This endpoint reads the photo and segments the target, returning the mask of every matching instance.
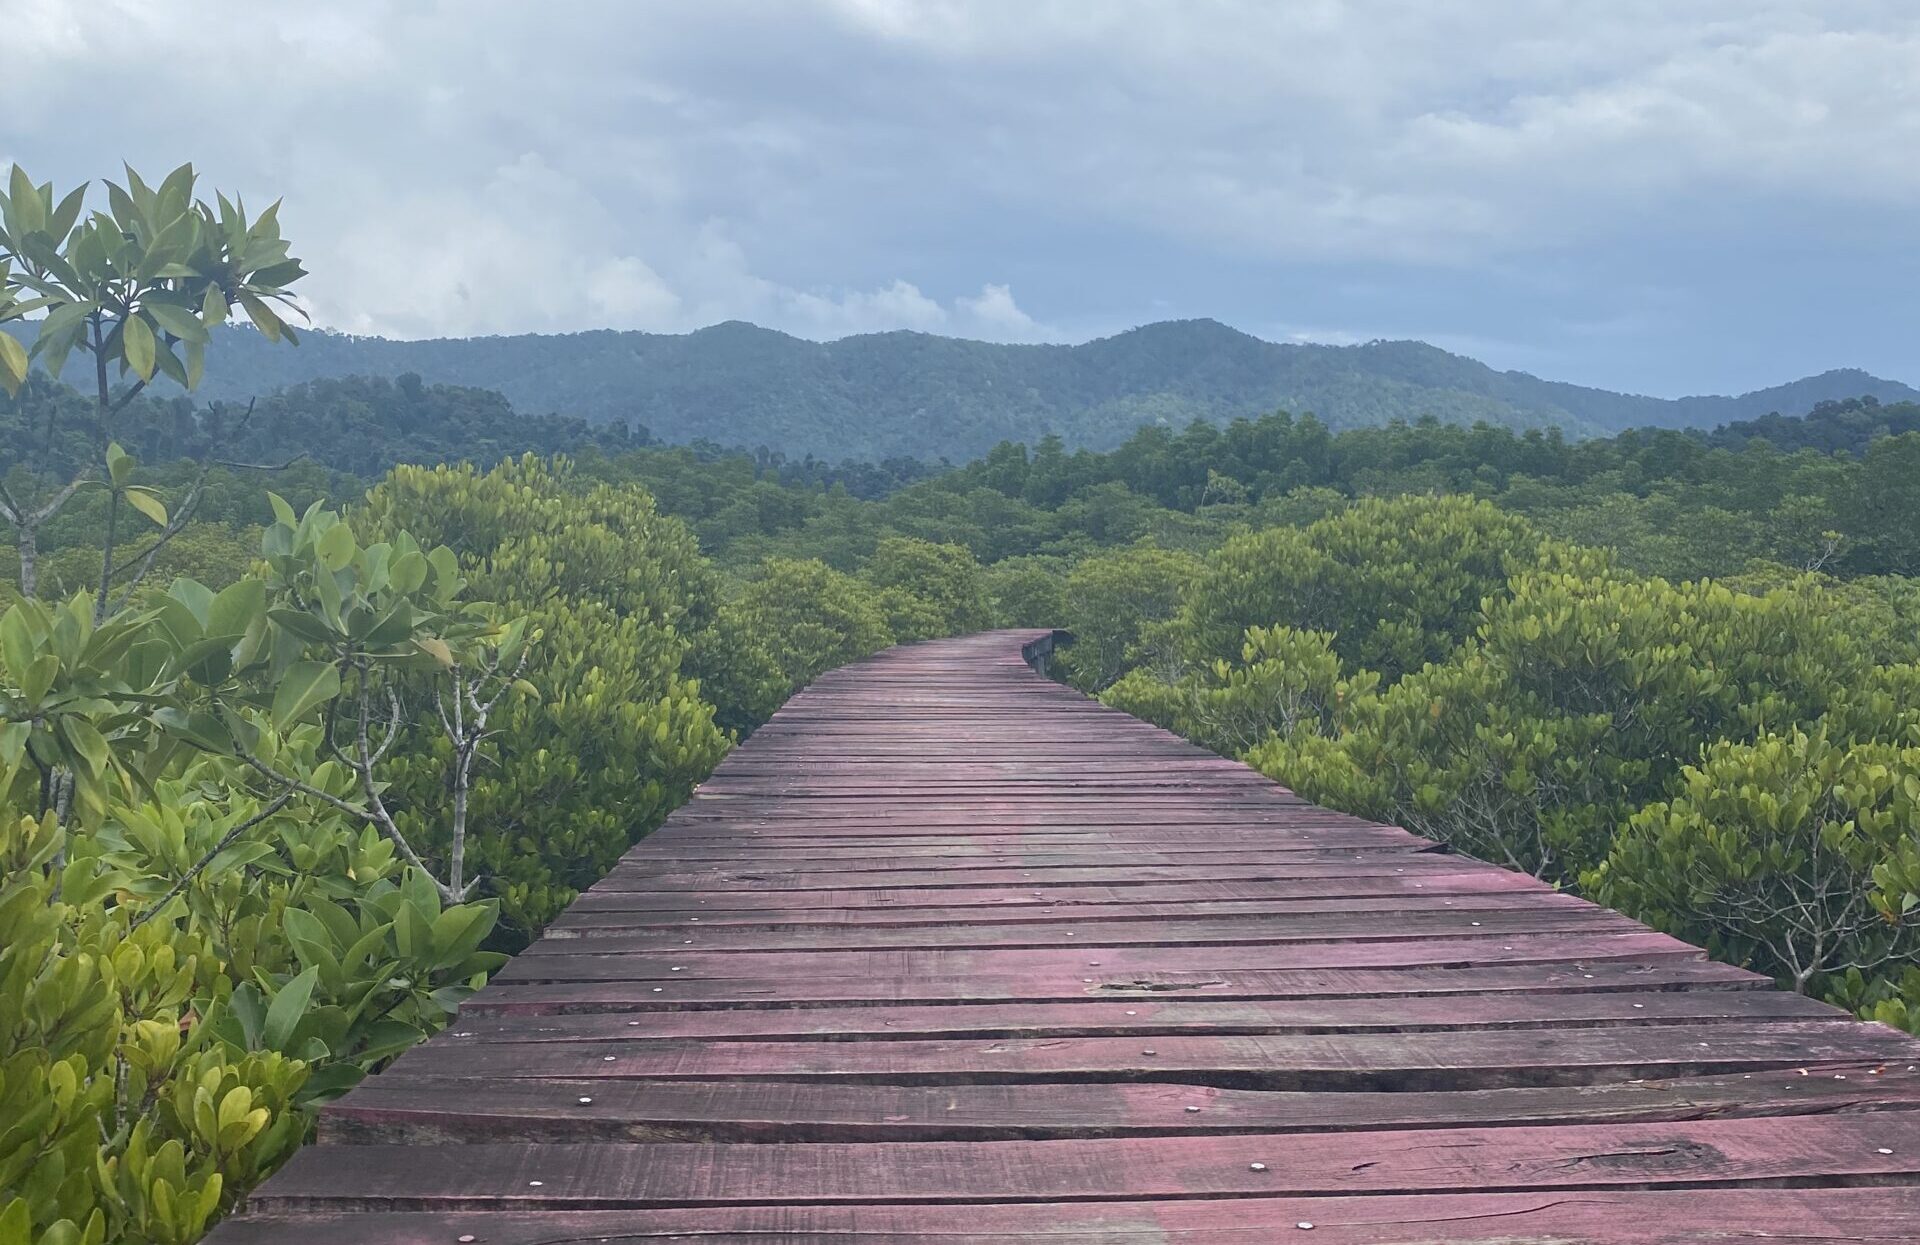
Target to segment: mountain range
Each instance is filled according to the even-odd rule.
[[[1920,390],[1854,369],[1837,370],[1741,395],[1661,399],[1569,384],[1502,370],[1418,341],[1380,341],[1351,346],[1270,343],[1209,319],[1160,322],[1078,345],[1001,345],[902,331],[816,342],[737,321],[678,335],[606,330],[570,334],[400,341],[311,331],[296,350],[269,344],[250,328],[225,329],[209,349],[203,397],[239,399],[325,376],[419,374],[425,381],[497,389],[522,412],[563,414],[643,426],[662,441],[772,447],[793,456],[969,460],[1005,438],[1031,443],[1052,432],[1072,446],[1108,449],[1148,422],[1181,427],[1197,417],[1221,421],[1286,409],[1344,428],[1431,415],[1450,422],[1485,421],[1510,428],[1557,427],[1574,436],[1602,435],[1640,426],[1707,427],[1775,412],[1801,414],[1818,402],[1871,395],[1884,402],[1920,399]]]

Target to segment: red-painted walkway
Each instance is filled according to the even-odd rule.
[[[958,1245],[1190,1242],[1916,1242],[1920,1228],[1920,1042],[1789,993],[1613,913],[1410,836],[1310,805],[1255,773],[1038,677],[1021,658],[1046,632],[999,632],[895,649],[821,678],[728,759],[697,794],[466,1007],[460,1021],[328,1110],[318,1140],[256,1194],[252,1214],[215,1232],[219,1245],[889,1242]]]

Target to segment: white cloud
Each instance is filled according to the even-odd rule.
[[[1236,265],[1523,266],[1638,231],[1680,231],[1701,202],[1809,212],[1909,212],[1920,204],[1920,11],[1902,0],[1352,0],[1167,0],[821,0],[777,6],[742,0],[648,7],[607,0],[532,6],[501,0],[345,0],[325,6],[264,6],[245,0],[100,0],[87,7],[0,0],[0,150],[63,182],[195,157],[214,185],[287,200],[285,219],[315,275],[305,284],[320,320],[357,331],[409,335],[616,327],[676,330],[736,317],[818,337],[899,327],[1030,341],[1153,306],[1172,259],[1119,310],[1076,302],[1083,270],[1116,274],[1101,289],[1125,289],[1136,253],[1181,257],[1221,286]],[[141,81],[141,97],[179,106],[100,109],[101,81]],[[1203,286],[1174,301],[1205,313]],[[1349,312],[1300,308],[1314,323]]]
[[[1009,285],[989,283],[983,287],[979,295],[955,299],[955,307],[962,331],[972,328],[966,335],[978,335],[995,339],[1029,341],[1059,339],[1059,333],[1037,322],[1017,305]]]

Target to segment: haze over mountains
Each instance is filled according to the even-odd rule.
[[[1482,420],[1513,428],[1558,427],[1575,436],[1602,435],[1637,426],[1706,427],[1774,412],[1801,414],[1820,401],[1871,395],[1885,402],[1920,399],[1920,389],[1848,368],[1733,397],[1651,398],[1502,372],[1418,341],[1383,341],[1351,346],[1271,343],[1208,319],[1157,323],[1079,345],[1007,345],[901,331],[818,342],[735,321],[682,335],[618,332],[400,341],[312,332],[296,351],[270,346],[249,329],[224,330],[209,351],[203,397],[243,398],[323,376],[419,374],[426,381],[498,389],[523,413],[553,412],[644,425],[659,439],[773,447],[791,456],[972,459],[1005,438],[1030,442],[1055,432],[1073,446],[1109,449],[1144,424],[1310,411],[1337,429],[1433,415],[1451,422]]]

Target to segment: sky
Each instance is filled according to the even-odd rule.
[[[1660,396],[1749,390],[1841,365],[1920,383],[1920,5],[1908,0],[1014,0],[610,0],[264,3],[252,0],[0,0],[0,160],[60,186],[117,176],[123,160],[153,179],[184,160],[255,207],[282,197],[282,222],[312,274],[298,286],[315,323],[348,332],[408,338],[613,328],[676,332],[737,318],[817,339],[901,328],[1003,341],[1081,341],[1156,320],[1210,316],[1272,341],[1422,339],[1502,368]]]

